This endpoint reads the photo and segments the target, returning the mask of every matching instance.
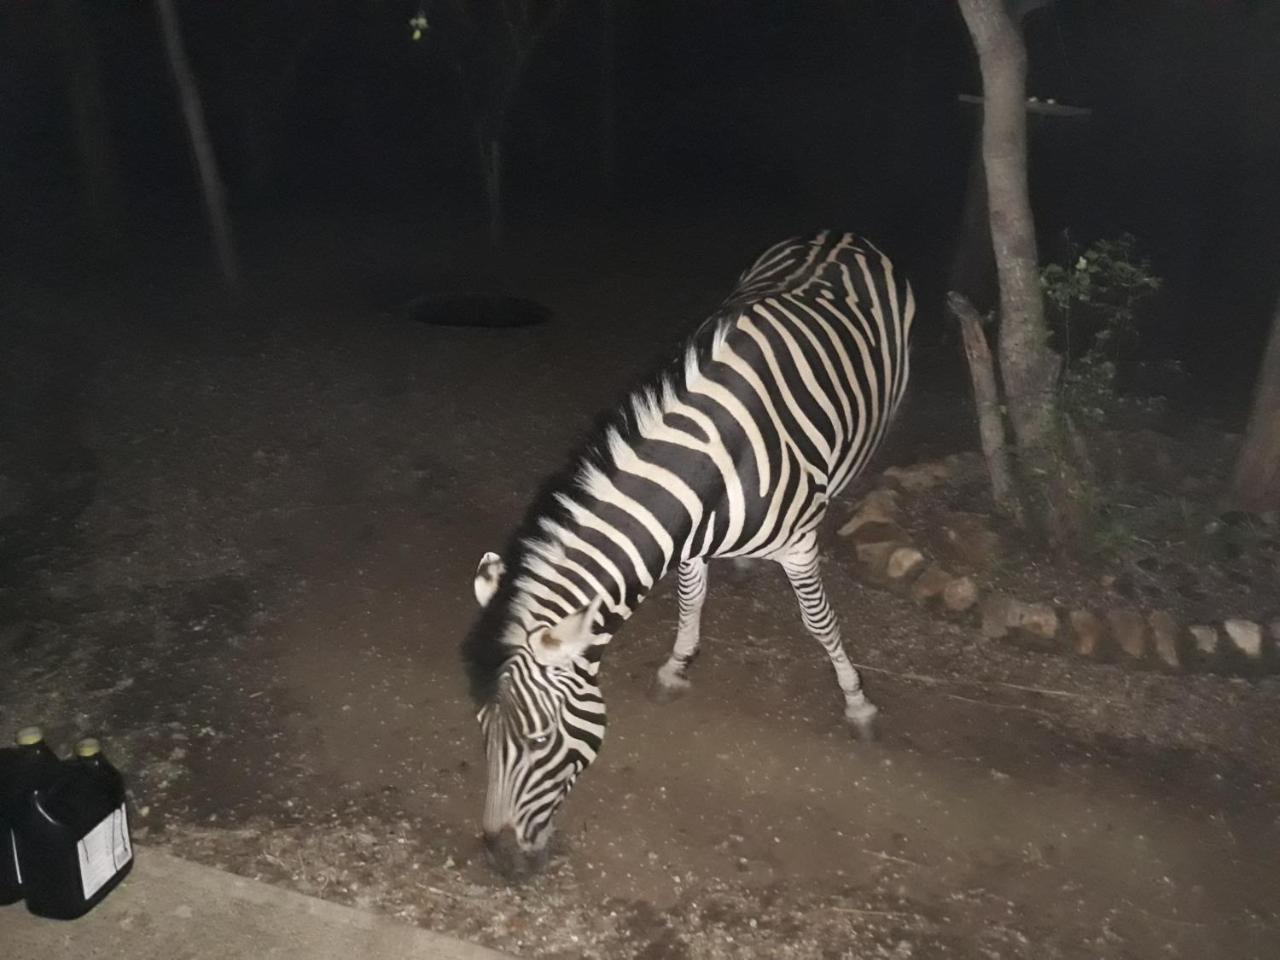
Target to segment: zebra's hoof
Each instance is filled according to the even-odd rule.
[[[659,677],[655,677],[648,690],[649,699],[658,704],[667,704],[679,699],[687,693],[691,686],[690,680],[680,678],[664,679]]]
[[[877,738],[876,723],[875,719],[878,711],[873,707],[869,710],[861,711],[856,714],[846,713],[845,718],[851,732],[855,738],[861,742],[868,743],[875,742]]]

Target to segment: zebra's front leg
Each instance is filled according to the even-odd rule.
[[[707,590],[707,561],[701,557],[679,563],[677,570],[679,613],[677,634],[672,654],[658,670],[652,692],[653,698],[659,702],[670,702],[685,693],[691,685],[685,674],[688,666],[697,653],[700,640],[700,627],[701,613]]]
[[[865,697],[858,671],[850,662],[842,641],[839,624],[828,600],[820,575],[816,534],[810,533],[797,545],[777,559],[785,571],[796,596],[806,628],[821,644],[831,660],[838,683],[845,698],[845,718],[862,740],[874,739],[873,721],[879,709]]]

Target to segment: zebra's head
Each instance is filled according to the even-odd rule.
[[[490,696],[477,713],[484,739],[488,777],[483,819],[484,842],[492,865],[508,879],[523,879],[540,869],[547,860],[553,817],[580,773],[594,760],[603,739],[606,709],[596,678],[599,648],[611,638],[594,630],[603,600],[599,597],[553,624],[516,628],[521,636],[506,646]],[[483,608],[496,592],[505,568],[497,554],[483,557],[475,579],[476,596]]]

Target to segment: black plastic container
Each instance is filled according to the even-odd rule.
[[[20,729],[15,740],[17,746],[0,750],[0,906],[15,903],[23,898],[22,884],[23,876],[19,868],[15,833],[16,820],[33,790],[49,785],[58,775],[61,765],[55,753],[45,742],[40,727],[32,726]]]
[[[87,913],[111,892],[131,870],[133,856],[123,778],[102,754],[98,740],[84,739],[77,744],[74,758],[62,763],[55,779],[30,792],[14,824],[18,867],[23,875],[22,890],[28,909],[35,915],[55,919],[73,919]]]

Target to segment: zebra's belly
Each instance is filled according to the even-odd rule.
[[[812,493],[804,502],[803,506],[792,515],[776,514],[772,511],[765,511],[754,523],[746,525],[742,533],[730,543],[722,544],[702,555],[704,559],[763,559],[776,560],[787,554],[814,532],[824,520],[829,504],[825,491]]]

